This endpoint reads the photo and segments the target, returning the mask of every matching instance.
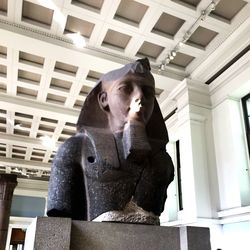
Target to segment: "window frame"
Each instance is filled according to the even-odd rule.
[[[248,113],[247,105],[247,101],[250,101],[250,93],[248,94],[241,99],[243,113],[243,117],[245,126],[245,130],[246,138],[248,149],[248,155],[250,159],[250,112]]]

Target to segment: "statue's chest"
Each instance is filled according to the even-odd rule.
[[[140,175],[144,166],[140,166],[131,162],[125,160],[123,156],[123,150],[121,147],[110,134],[99,133],[94,135],[89,136],[83,143],[82,156],[82,165],[84,173],[87,178],[94,179],[105,182],[108,181],[114,181],[119,179],[128,178],[139,178]]]

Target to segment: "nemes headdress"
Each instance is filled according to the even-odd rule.
[[[151,70],[149,61],[146,57],[145,59],[140,59],[132,63],[127,64],[121,68],[111,71],[103,75],[91,91],[86,98],[79,117],[77,124],[77,130],[79,131],[87,127],[105,129],[109,128],[109,124],[107,115],[101,108],[98,101],[98,95],[102,90],[102,84],[111,84],[112,82],[121,78],[128,74],[136,74],[142,77],[149,78],[154,82],[154,78],[150,71]],[[165,143],[169,142],[168,141],[168,135],[166,127],[156,98],[155,97],[154,105],[154,109],[152,114],[146,126],[147,134],[149,138],[159,140]]]

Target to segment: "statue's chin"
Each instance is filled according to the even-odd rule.
[[[151,148],[147,137],[146,130],[144,124],[140,122],[140,123],[136,122],[132,121],[134,122],[128,122],[125,126],[123,132],[123,136],[122,140],[123,142],[124,158],[126,159],[130,159],[136,161],[140,161],[150,152]]]

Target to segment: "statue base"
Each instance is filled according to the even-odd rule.
[[[26,231],[25,250],[35,249],[36,250],[58,250],[121,250],[125,249],[134,250],[150,250],[154,249],[161,250],[211,250],[209,228],[193,227],[172,227],[156,226],[137,224],[131,224],[111,222],[98,222],[74,221],[69,218],[43,217],[37,217]]]

